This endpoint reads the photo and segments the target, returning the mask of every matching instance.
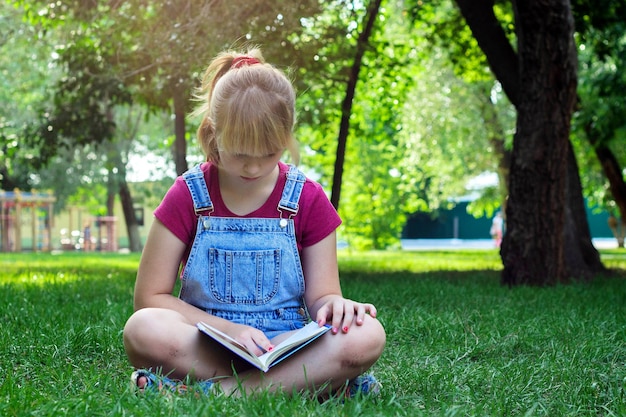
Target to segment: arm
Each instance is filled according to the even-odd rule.
[[[266,350],[270,348],[270,342],[263,333],[253,328],[236,324],[209,314],[183,301],[172,294],[178,276],[180,264],[186,248],[185,243],[180,240],[156,218],[148,236],[142,255],[137,275],[134,296],[134,310],[150,307],[162,308],[176,311],[183,315],[189,324],[194,326],[198,321],[203,321],[221,330],[248,347],[258,355],[263,352],[256,346],[260,346]]]
[[[372,317],[376,317],[376,308],[371,304],[365,304],[346,299],[342,295],[339,279],[336,248],[336,232],[334,231],[322,240],[313,246],[302,248],[302,263],[305,280],[305,301],[313,318],[321,325],[331,322],[333,333],[337,333],[340,329],[345,333],[354,322],[359,326],[363,323],[365,314],[369,313]]]
[[[207,319],[205,313],[179,299],[172,294],[178,275],[180,265],[186,246],[156,218],[150,230],[142,255],[135,284],[134,301],[135,310],[149,307],[164,308],[174,310],[184,315],[190,323],[194,324],[198,321]]]

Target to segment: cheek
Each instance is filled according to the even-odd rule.
[[[227,156],[222,156],[221,159],[222,164],[227,167],[234,168],[238,167],[238,166],[242,165],[241,161],[235,158]]]

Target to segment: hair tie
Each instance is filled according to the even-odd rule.
[[[241,56],[234,58],[231,65],[231,69],[235,69],[240,68],[244,66],[249,66],[255,64],[260,64],[261,62],[257,59],[253,57],[247,56]]]

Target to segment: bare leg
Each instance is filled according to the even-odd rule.
[[[335,388],[368,369],[381,355],[385,342],[385,332],[377,320],[367,316],[363,325],[350,327],[349,332],[336,334],[327,333],[316,342],[266,373],[255,370],[249,370],[239,373],[236,379],[233,375],[233,358],[227,351],[200,333],[193,324],[186,322],[183,316],[173,311],[161,309],[146,309],[136,312],[129,320],[124,331],[124,340],[127,353],[132,364],[139,368],[160,368],[172,377],[181,379],[187,376],[200,380],[222,377],[218,381],[225,393],[236,393],[239,387],[249,392],[265,388],[272,390],[283,389],[288,392],[308,389],[313,390],[327,384]],[[236,361],[235,370],[242,363]]]

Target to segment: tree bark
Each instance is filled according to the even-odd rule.
[[[138,224],[135,212],[134,205],[130,190],[127,183],[125,176],[120,178],[119,191],[120,200],[125,220],[129,242],[129,248],[131,252],[140,252],[142,248]]]
[[[591,280],[595,274],[607,271],[601,261],[599,253],[593,245],[591,239],[591,235],[586,216],[585,203],[582,193],[582,187],[580,181],[578,166],[573,148],[568,142],[567,159],[568,157],[566,192],[564,240],[564,260],[566,271],[566,276],[575,280]]]
[[[617,205],[622,219],[626,219],[626,186],[620,165],[618,162],[616,157],[608,147],[602,144],[596,144],[592,142],[595,153],[602,166],[604,172],[609,182],[609,188],[614,199]]]
[[[517,106],[518,113],[517,130],[514,139],[507,211],[507,232],[504,238],[501,251],[504,267],[502,278],[503,284],[551,285],[569,280],[564,256],[566,207],[569,203],[566,191],[570,122],[576,99],[576,56],[573,35],[573,19],[568,0],[530,0],[515,2],[516,22],[520,68],[520,89],[523,93]]]
[[[182,175],[188,168],[186,157],[187,146],[186,141],[185,121],[187,105],[186,104],[186,99],[182,93],[178,90],[176,90],[173,98],[175,133],[175,138],[172,151],[177,175]]]

